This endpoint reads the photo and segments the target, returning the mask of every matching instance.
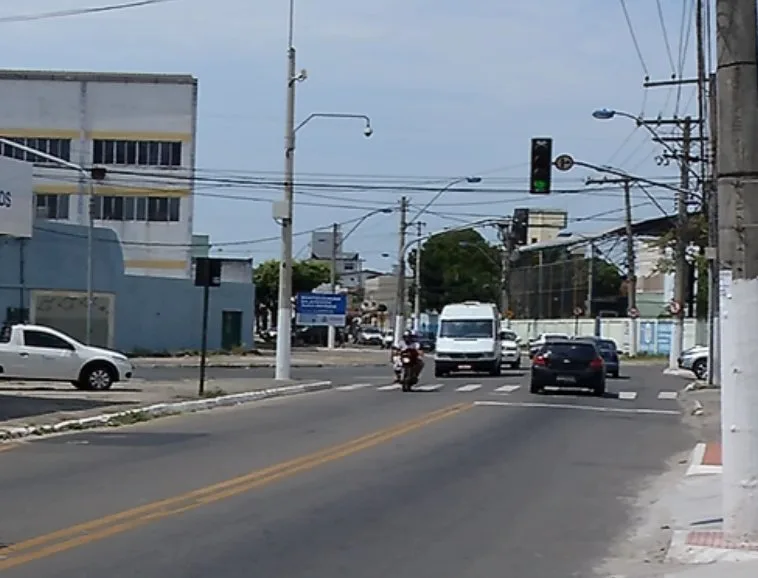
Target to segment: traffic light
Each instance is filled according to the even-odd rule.
[[[519,246],[527,245],[528,226],[529,214],[529,209],[515,209],[513,215],[511,223],[511,235],[514,245]]]
[[[549,194],[551,185],[552,155],[552,138],[533,138],[531,142],[531,162],[530,185],[530,194]]]

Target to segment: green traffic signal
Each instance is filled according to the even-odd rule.
[[[535,180],[533,184],[533,185],[535,192],[544,192],[548,191],[548,183],[544,180]]]

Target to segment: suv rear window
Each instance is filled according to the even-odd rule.
[[[616,351],[616,343],[611,340],[599,340],[597,343],[597,347],[601,350],[608,351]]]
[[[555,343],[546,345],[542,350],[542,355],[550,355],[564,357],[584,361],[589,361],[597,357],[597,351],[594,345],[590,343],[567,343]]]

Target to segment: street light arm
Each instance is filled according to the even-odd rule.
[[[392,212],[392,208],[383,208],[374,210],[366,214],[357,221],[346,234],[341,237],[341,243],[344,243],[351,234],[355,232],[367,219],[373,216],[381,213],[388,214]]]
[[[481,182],[481,177],[473,177],[469,176],[456,179],[450,182],[437,192],[433,198],[421,209],[416,214],[413,218],[408,221],[408,225],[412,224],[424,213],[447,191],[456,185],[465,182],[471,183],[473,184]]]
[[[355,119],[359,119],[365,121],[366,133],[370,137],[370,131],[372,131],[371,120],[369,116],[362,114],[340,113],[312,113],[295,127],[294,132],[296,132],[302,128],[312,120],[316,118],[334,118]]]

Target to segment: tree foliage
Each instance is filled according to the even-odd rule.
[[[421,246],[421,303],[422,309],[439,311],[446,303],[473,300],[498,303],[500,289],[500,278],[499,253],[497,248],[492,246],[474,229],[464,229],[442,233],[431,237]],[[409,256],[409,268],[415,275],[415,249]],[[409,295],[415,295],[412,288]]]
[[[254,271],[253,278],[256,288],[256,300],[270,310],[277,309],[278,292],[279,260],[267,260],[259,264]],[[308,292],[320,285],[330,280],[330,264],[321,261],[309,260],[293,262],[293,295],[299,292]]]

